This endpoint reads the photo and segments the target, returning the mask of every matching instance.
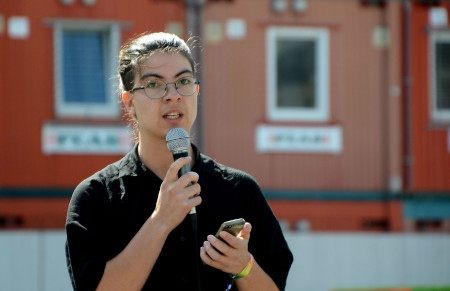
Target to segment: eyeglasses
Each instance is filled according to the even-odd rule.
[[[153,99],[158,99],[166,96],[168,91],[167,86],[170,84],[174,84],[176,90],[180,95],[184,96],[188,96],[193,95],[196,91],[199,82],[192,77],[183,77],[174,82],[167,83],[159,79],[155,79],[149,80],[145,86],[142,86],[131,89],[130,92],[133,93],[137,90],[143,89],[147,97]]]

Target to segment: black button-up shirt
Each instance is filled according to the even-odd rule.
[[[67,239],[66,246],[66,256],[69,273],[75,290],[95,290],[101,278],[107,261],[114,257],[123,250],[154,210],[162,181],[139,160],[136,147],[119,161],[108,166],[80,183],[75,189],[69,206],[66,224]],[[289,269],[293,259],[279,225],[255,180],[247,173],[219,164],[201,153],[193,146],[196,158],[192,171],[197,172],[200,178],[202,204],[196,207],[198,222],[198,242],[202,243],[208,234],[214,234],[222,222],[241,217],[253,225],[248,248],[258,263],[274,281],[280,289],[284,290]],[[167,239],[155,265],[148,278],[143,290],[197,290],[197,267],[196,260],[199,255],[199,247],[195,243],[191,224],[188,217],[171,232]],[[224,290],[231,277],[221,271],[200,263],[199,265],[202,291]]]

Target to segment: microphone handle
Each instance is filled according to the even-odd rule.
[[[196,256],[196,265],[197,285],[197,290],[201,291],[200,265],[200,257],[197,253],[198,248],[197,225],[197,219],[196,206],[192,207],[189,213],[190,218],[192,227],[194,234],[194,248]],[[172,152],[174,160],[176,160],[183,157],[187,157],[189,152],[185,151],[181,151],[176,153]],[[180,169],[178,173],[178,177],[180,177],[191,170],[190,165],[191,164],[186,164],[188,165],[185,165]],[[190,182],[188,186],[193,185]]]
[[[180,177],[191,170],[190,165],[191,164],[186,164],[180,169],[178,173],[178,177]],[[175,161],[176,160],[183,157],[187,157],[188,156],[188,152],[186,151],[182,151],[184,152],[173,153],[173,157]],[[191,219],[197,220],[195,219],[197,218],[192,215],[196,214],[196,208],[194,207],[192,207],[189,213],[191,215]],[[190,182],[188,186],[193,185]]]

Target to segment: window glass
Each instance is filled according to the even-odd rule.
[[[431,54],[430,53],[431,58],[430,62],[431,66],[430,72],[431,72],[430,80],[431,88],[430,108],[432,120],[437,121],[450,121],[450,33],[447,31],[431,31],[431,44],[430,48]]]
[[[450,110],[450,42],[442,42],[436,44],[436,88],[436,106],[438,110]]]
[[[103,50],[102,33],[96,32],[79,32],[69,31],[63,33],[63,51],[64,83],[64,101],[69,103],[73,102],[86,103],[95,103],[104,104],[107,100],[105,89],[105,72],[102,58]]]
[[[277,87],[277,107],[313,108],[316,106],[315,98],[316,94],[315,89],[315,72],[316,70],[314,61],[315,59],[315,41],[287,40],[280,39],[277,43],[277,74],[278,78]]]

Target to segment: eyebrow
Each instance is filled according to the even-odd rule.
[[[141,81],[147,78],[151,77],[155,77],[160,79],[164,79],[164,77],[156,73],[146,73],[140,77],[140,81]],[[186,73],[191,73],[189,74],[193,75],[193,72],[191,70],[187,69],[185,69],[176,74],[175,77],[178,77]]]

